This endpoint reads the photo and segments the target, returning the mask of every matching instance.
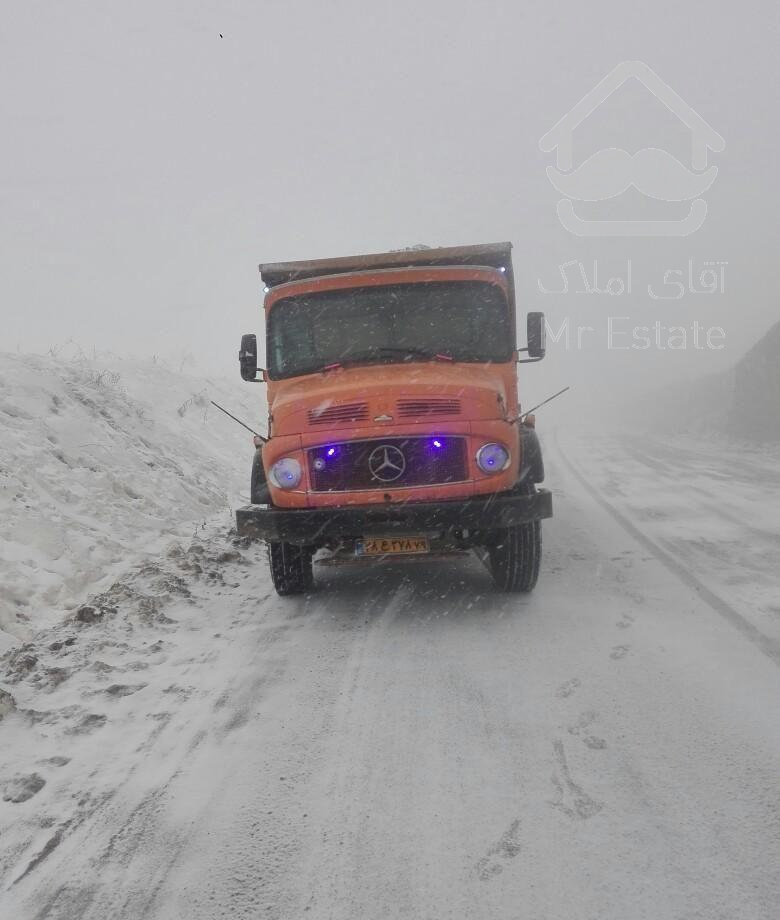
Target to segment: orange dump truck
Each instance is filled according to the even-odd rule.
[[[239,355],[242,379],[267,382],[269,439],[257,439],[251,478],[251,504],[237,510],[238,533],[266,540],[273,584],[281,596],[311,590],[314,552],[335,561],[411,556],[428,557],[473,549],[482,557],[502,591],[530,591],[537,581],[541,552],[541,520],[552,515],[551,493],[537,486],[545,475],[533,418],[521,416],[517,385],[517,364],[544,358],[544,314],[527,314],[527,345],[518,351],[511,243],[416,250],[259,266],[265,286],[266,369],[258,368],[256,336],[244,335]]]

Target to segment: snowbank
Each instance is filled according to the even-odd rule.
[[[0,604],[0,651],[15,637],[26,639],[32,630],[55,623],[92,593],[106,587],[143,558],[156,554],[174,537],[192,534],[206,519],[219,514],[228,524],[235,504],[247,500],[252,436],[209,405],[212,398],[261,431],[265,431],[264,389],[175,371],[154,360],[144,361],[78,355],[69,359],[0,353]]]

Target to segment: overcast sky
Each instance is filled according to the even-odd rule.
[[[43,350],[72,338],[88,349],[193,357],[194,366],[233,375],[240,333],[261,330],[259,262],[376,251],[419,243],[441,245],[512,239],[520,310],[545,309],[553,321],[594,326],[593,345],[579,354],[565,353],[559,344],[544,368],[527,370],[531,398],[558,383],[578,383],[585,402],[596,382],[619,388],[716,369],[732,362],[777,319],[776,269],[778,96],[776,4],[685,3],[425,2],[110,2],[5,0],[0,38],[0,284],[3,350]],[[726,140],[723,152],[709,154],[720,173],[707,194],[708,217],[696,234],[680,239],[582,239],[563,229],[556,215],[557,194],[544,173],[556,156],[539,150],[539,139],[602,78],[624,59],[644,61]],[[601,147],[663,147],[691,168],[690,131],[634,79],[623,86],[575,132],[574,166]],[[725,349],[717,352],[608,352],[602,339],[608,315],[629,316],[631,321],[718,325],[726,331]],[[599,261],[599,282],[621,272],[632,259],[633,295],[543,295],[536,279],[552,287],[565,260]],[[699,274],[705,260],[728,261],[726,292],[653,302],[646,284],[661,285],[665,269],[686,269],[692,258]],[[681,217],[689,204],[650,202],[632,188],[622,198],[656,217],[660,203]]]

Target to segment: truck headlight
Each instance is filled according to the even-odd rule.
[[[302,476],[302,470],[301,465],[295,458],[282,458],[274,463],[271,467],[269,473],[269,478],[273,485],[279,488],[287,490],[296,488],[300,483]]]
[[[477,464],[481,471],[487,474],[497,473],[506,469],[510,463],[510,454],[507,448],[500,444],[491,442],[483,445],[477,452],[476,457]]]

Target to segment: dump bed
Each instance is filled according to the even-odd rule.
[[[514,317],[514,288],[511,255],[511,242],[494,243],[452,247],[398,250],[381,253],[294,262],[264,263],[259,266],[262,279],[269,288],[292,281],[335,274],[395,268],[437,266],[487,266],[505,269],[512,311]]]

